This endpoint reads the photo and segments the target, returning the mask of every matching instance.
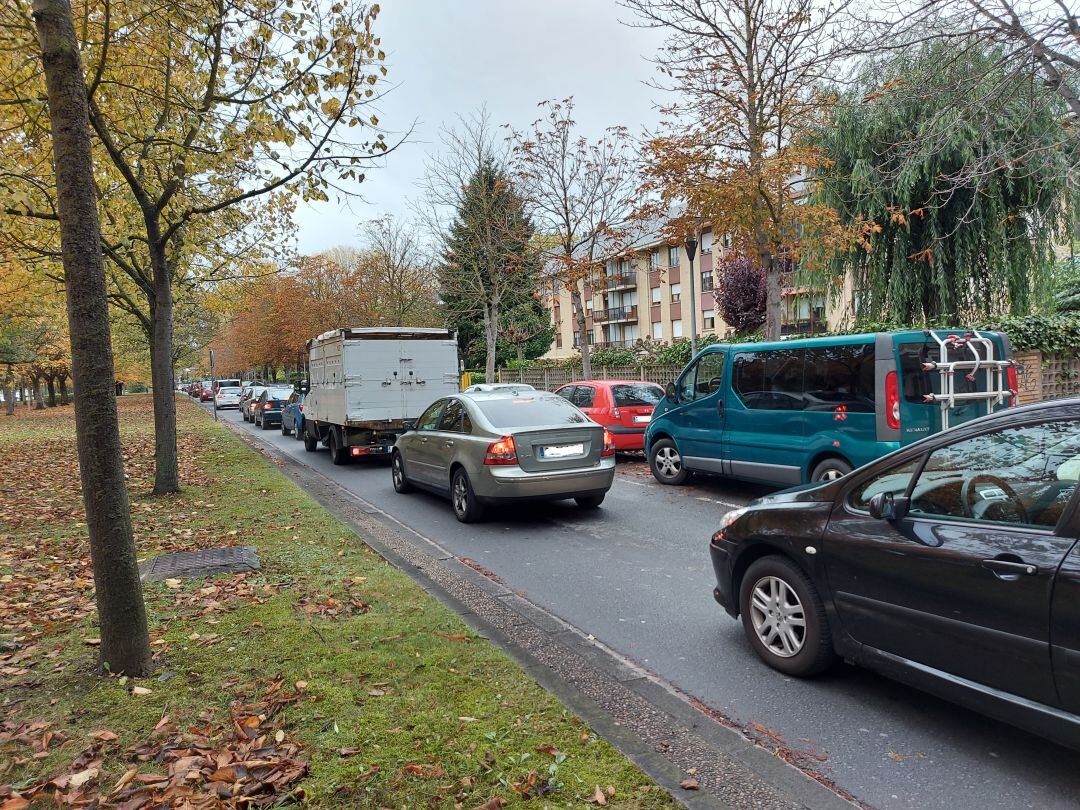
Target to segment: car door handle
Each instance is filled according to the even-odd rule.
[[[444,442],[444,446],[449,447],[455,446],[455,442],[452,440],[447,440]]]
[[[982,560],[982,566],[998,574],[1010,575],[1014,576],[1023,575],[1032,576],[1037,575],[1039,567],[1025,563],[1017,558],[1009,559],[994,558]]]
[[[428,442],[428,438],[426,437],[420,437],[419,440],[422,443],[426,443]]]
[[[718,416],[722,418],[724,416],[725,412],[724,400],[722,398],[717,400],[716,408]]]

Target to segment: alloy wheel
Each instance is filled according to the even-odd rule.
[[[820,479],[822,481],[834,481],[843,477],[844,473],[840,470],[835,468],[826,470],[822,475]]]
[[[806,637],[806,619],[803,605],[794,589],[784,580],[775,576],[765,576],[755,584],[751,594],[750,611],[753,626],[759,640],[770,653],[782,658],[791,658],[802,650]]]
[[[455,511],[460,515],[464,515],[468,511],[469,499],[468,484],[465,476],[462,474],[457,476],[454,480],[452,498]]]
[[[395,455],[392,464],[392,478],[395,489],[401,489],[403,482],[403,474],[400,456]]]
[[[681,457],[677,451],[672,447],[662,447],[657,452],[655,456],[656,466],[660,474],[666,477],[674,477],[678,475],[681,469]]]

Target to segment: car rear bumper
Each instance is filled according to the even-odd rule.
[[[646,426],[636,427],[615,426],[606,425],[613,438],[617,451],[643,450],[644,445],[644,438]]]
[[[612,486],[615,469],[614,457],[602,458],[595,466],[584,469],[575,469],[546,472],[528,472],[516,466],[498,467],[485,467],[483,472],[472,483],[477,497],[484,500],[519,499],[555,499],[579,497],[604,493]]]
[[[735,557],[733,544],[725,541],[713,539],[710,543],[710,555],[716,579],[716,585],[713,590],[714,599],[733,617],[738,617],[737,594],[732,593],[733,575],[733,569]]]

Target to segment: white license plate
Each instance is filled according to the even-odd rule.
[[[643,415],[641,416],[634,416],[632,421],[636,424],[648,424],[651,420],[651,415]]]
[[[584,446],[581,442],[577,444],[549,446],[542,446],[540,449],[540,458],[547,459],[562,458],[584,454]]]

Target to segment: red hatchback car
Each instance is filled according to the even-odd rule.
[[[553,392],[564,397],[579,408],[595,422],[607,428],[614,438],[617,451],[643,451],[644,433],[651,419],[654,407],[664,395],[664,389],[656,383],[628,380],[592,380],[567,383]]]

